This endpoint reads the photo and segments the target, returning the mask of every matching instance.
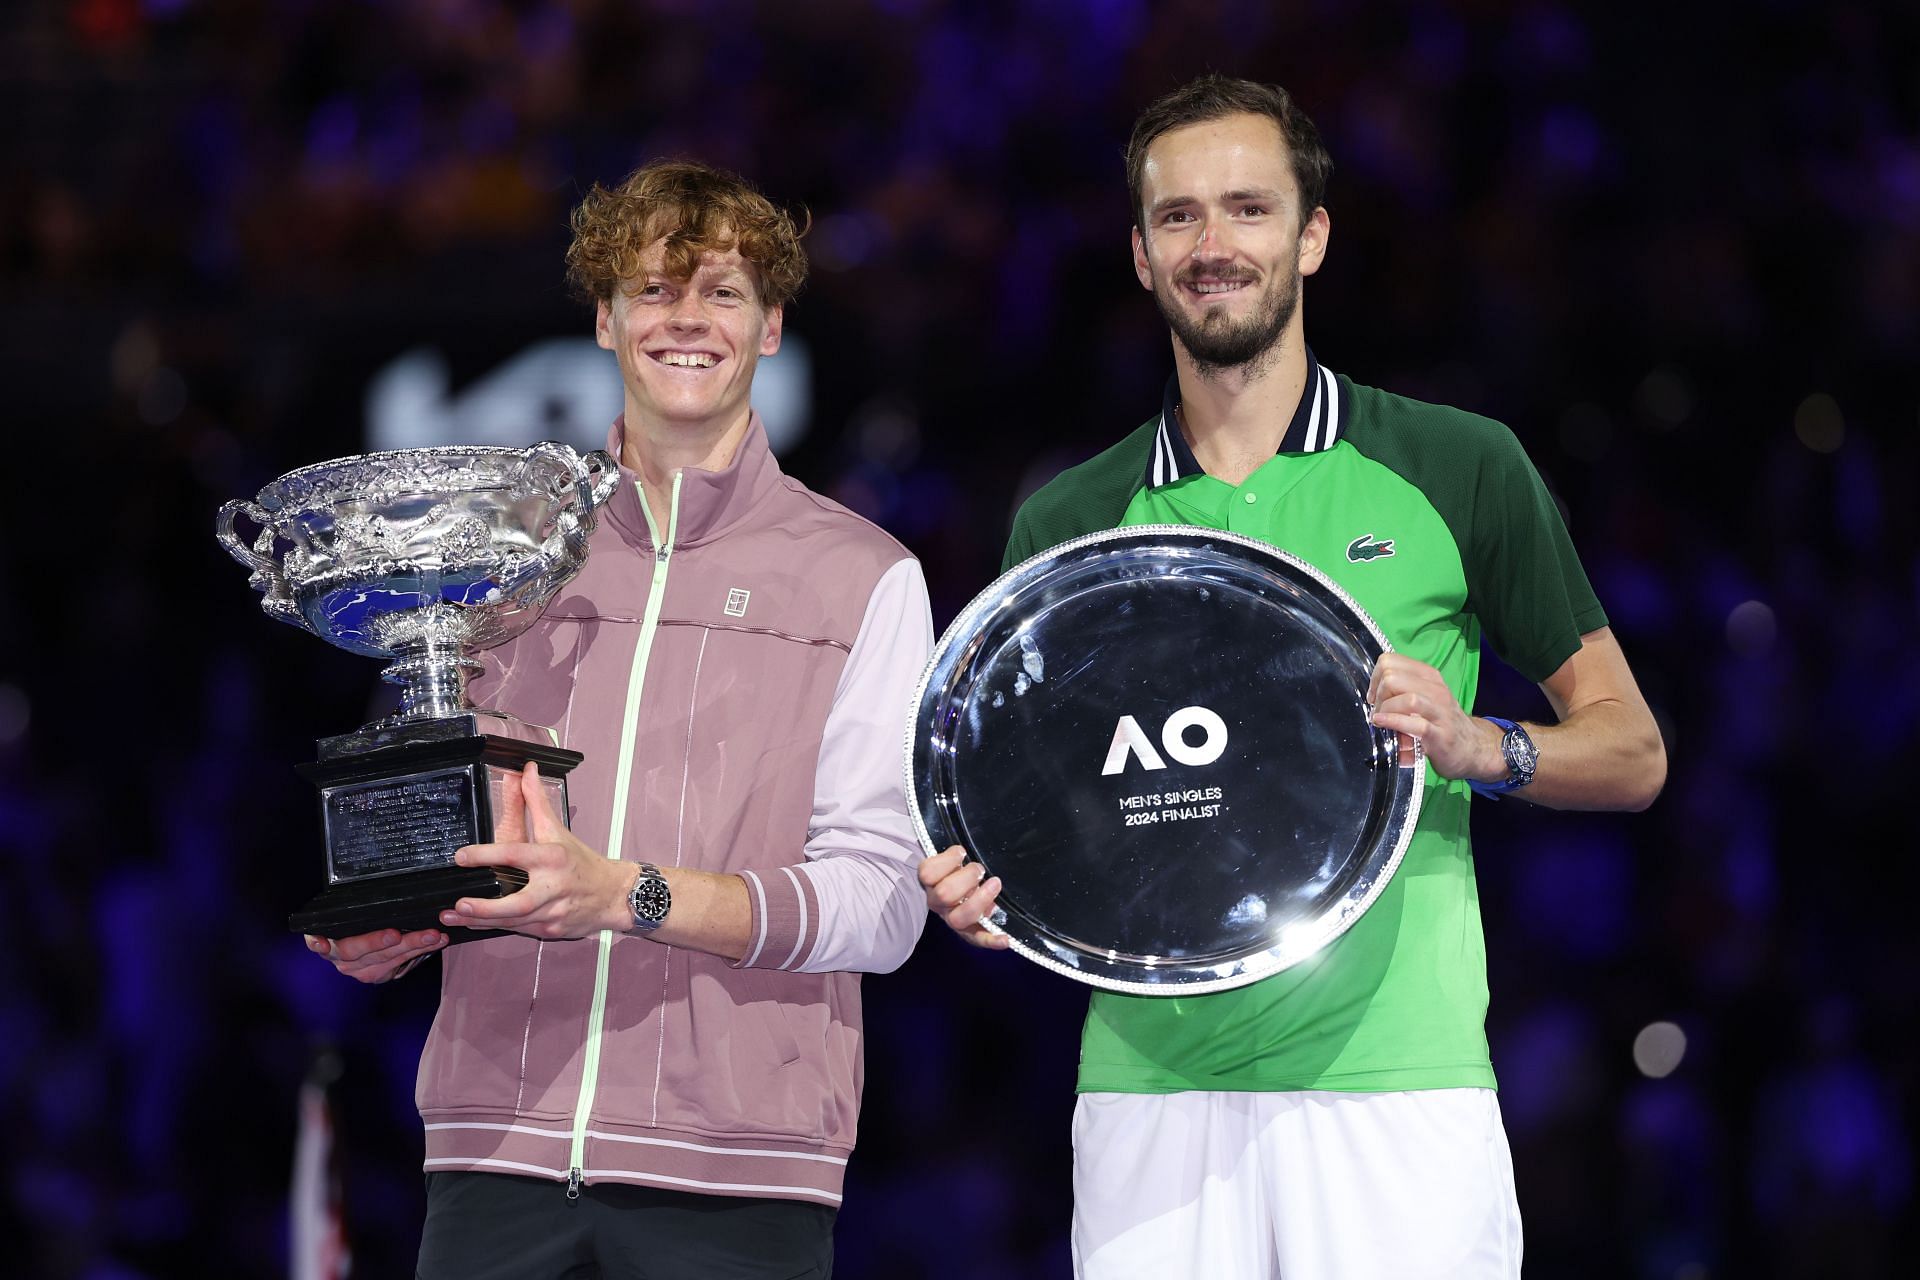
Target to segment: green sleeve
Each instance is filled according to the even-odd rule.
[[[1593,591],[1556,504],[1518,440],[1502,425],[1484,433],[1471,532],[1465,550],[1469,610],[1478,616],[1491,647],[1527,679],[1537,683],[1552,675],[1580,646],[1580,636],[1607,625],[1607,619]]]
[[[1002,561],[1002,573],[1036,554],[1075,537],[1116,527],[1124,517],[1130,497],[1141,484],[1158,419],[1157,415],[1099,454],[1060,473],[1023,502],[1016,515]]]
[[[1033,555],[1037,549],[1034,544],[1034,539],[1028,517],[1028,508],[1024,504],[1015,517],[1003,555],[1000,572],[1005,572]]]

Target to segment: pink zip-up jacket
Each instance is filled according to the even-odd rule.
[[[894,970],[915,945],[927,912],[915,872],[921,854],[903,795],[906,711],[933,641],[925,585],[917,562],[885,532],[781,473],[756,415],[729,468],[681,472],[670,527],[656,535],[631,471],[603,509],[585,565],[526,634],[488,653],[488,674],[473,684],[475,702],[558,730],[562,744],[586,755],[568,777],[571,831],[610,856],[740,875],[750,891],[752,938],[740,964],[629,934],[550,943],[508,934],[446,950],[441,1003],[421,1060],[416,1096],[426,1129],[426,1170],[497,1171],[581,1183],[626,1182],[721,1195],[800,1199],[837,1206],[854,1137],[863,1075],[859,972]],[[615,423],[609,450],[618,458],[623,425]]]

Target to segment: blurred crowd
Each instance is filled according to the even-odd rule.
[[[1163,326],[1130,274],[1121,143],[1144,102],[1206,68],[1283,82],[1317,119],[1334,157],[1331,255],[1304,295],[1316,355],[1356,380],[1486,413],[1512,425],[1549,482],[1669,741],[1670,785],[1646,815],[1580,816],[1477,803],[1475,821],[1493,995],[1490,1033],[1518,1175],[1530,1275],[1661,1279],[1892,1275],[1915,1252],[1916,960],[1900,868],[1912,843],[1910,739],[1920,712],[1920,541],[1912,492],[1920,457],[1920,11],[1905,3],[1149,0],[23,0],[0,15],[0,363],[10,393],[0,563],[0,954],[19,979],[0,988],[4,1225],[22,1275],[79,1280],[284,1274],[296,1090],[321,1047],[335,1052],[347,1220],[362,1276],[409,1272],[422,1200],[412,1069],[434,996],[432,969],[377,991],[340,980],[280,927],[320,874],[314,799],[291,765],[377,710],[373,665],[268,621],[210,535],[213,509],[299,464],[360,450],[367,378],[404,348],[431,343],[468,379],[536,340],[587,332],[560,279],[568,208],[647,158],[680,153],[736,168],[811,219],[812,278],[787,319],[813,352],[813,430],[784,459],[789,471],[895,531],[925,562],[941,627],[992,576],[1019,497],[1155,412],[1170,365]],[[849,1278],[1065,1275],[1069,1112],[1082,991],[1013,957],[967,953],[936,924],[903,971],[868,981],[867,1099],[837,1242]],[[1490,662],[1482,706],[1543,717],[1539,693]]]

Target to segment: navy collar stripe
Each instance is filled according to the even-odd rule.
[[[1331,372],[1322,367],[1317,370],[1319,376],[1315,388],[1315,401],[1311,423],[1306,440],[1305,451],[1313,452],[1332,447],[1338,436],[1340,417],[1338,387]]]
[[[1310,348],[1306,351],[1307,375],[1299,404],[1282,438],[1278,452],[1318,452],[1331,449],[1338,440],[1343,423],[1342,400],[1344,392],[1336,376],[1319,364]],[[1179,390],[1177,374],[1167,382],[1145,479],[1148,488],[1156,488],[1189,476],[1205,474],[1178,427]]]

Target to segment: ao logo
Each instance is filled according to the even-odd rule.
[[[1167,756],[1182,765],[1197,766],[1213,763],[1222,755],[1229,737],[1224,720],[1210,709],[1196,705],[1179,709],[1167,719],[1161,731],[1160,743]],[[1103,776],[1123,773],[1129,753],[1136,755],[1146,770],[1164,769],[1168,765],[1132,715],[1119,719],[1102,771]],[[1186,730],[1193,727],[1201,728],[1206,736],[1199,745],[1188,745],[1184,736]]]

